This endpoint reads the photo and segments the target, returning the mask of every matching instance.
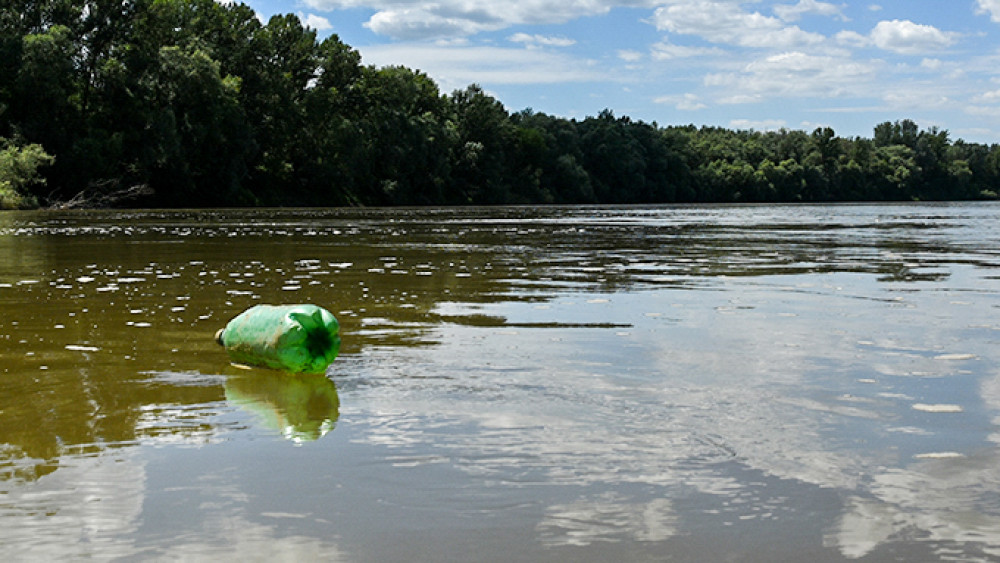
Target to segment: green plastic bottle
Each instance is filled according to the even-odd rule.
[[[339,323],[329,311],[315,305],[298,304],[277,306],[271,305],[258,305],[248,309],[231,320],[216,336],[217,341],[224,347],[233,363],[272,368],[294,373],[323,373],[338,355],[341,342],[339,334]]]

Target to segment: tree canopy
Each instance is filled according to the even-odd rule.
[[[832,130],[760,132],[688,125],[663,127],[614,115],[611,109],[579,121],[524,110],[514,113],[476,84],[446,95],[425,73],[407,68],[363,66],[359,53],[334,35],[322,40],[294,14],[275,16],[263,24],[247,5],[206,0],[6,0],[0,18],[0,198],[9,207],[54,203],[89,193],[95,200],[129,186],[147,186],[132,203],[145,206],[391,205],[547,203],[800,202],[996,199],[1000,168],[1000,146],[951,141],[947,130],[921,129],[910,119],[876,124],[872,138],[843,138]]]

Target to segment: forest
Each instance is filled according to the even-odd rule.
[[[526,110],[512,112],[476,84],[448,94],[419,69],[364,66],[359,53],[334,35],[322,40],[295,15],[279,15],[263,24],[249,6],[212,0],[4,0],[0,15],[0,205],[2,209],[115,205],[135,207],[558,204],[625,204],[695,202],[798,202],[996,199],[1000,181],[1000,147],[949,139],[948,130],[922,129],[909,118],[875,124],[872,137],[839,137],[832,129],[761,131],[649,123],[616,116],[611,109],[579,121]]]

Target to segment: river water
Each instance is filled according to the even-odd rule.
[[[4,561],[90,558],[101,560],[556,561],[991,560],[1000,551],[1000,204],[905,205],[323,210],[8,212],[0,214],[0,549]],[[324,376],[306,377],[232,367],[212,336],[233,315],[256,303],[322,304],[340,319],[343,336],[341,355]]]

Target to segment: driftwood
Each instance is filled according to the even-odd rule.
[[[63,201],[55,200],[47,208],[57,210],[96,208],[106,208],[114,206],[122,202],[154,194],[153,189],[144,184],[134,185],[130,187],[121,189],[114,189],[117,185],[118,181],[105,181],[92,184],[86,189],[67,200]]]

